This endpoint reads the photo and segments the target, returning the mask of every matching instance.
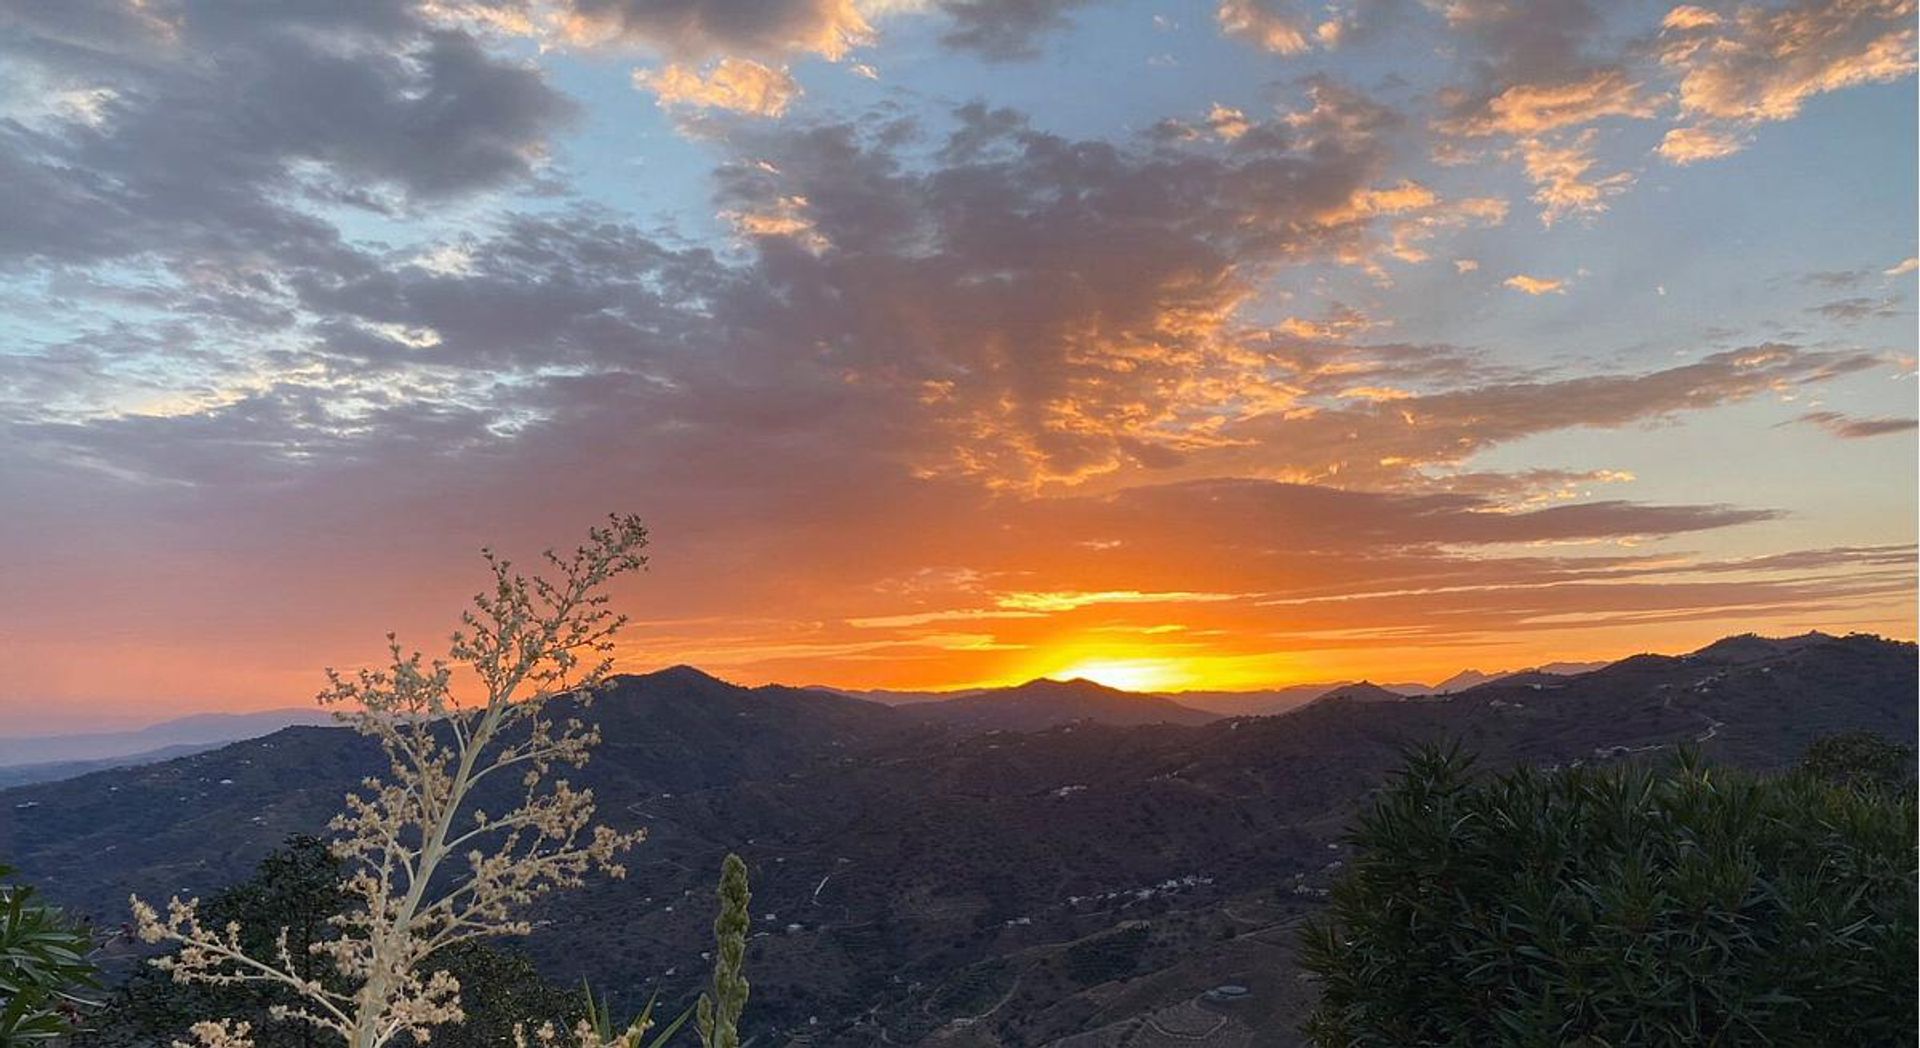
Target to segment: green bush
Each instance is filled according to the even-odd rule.
[[[1799,769],[1820,779],[1840,785],[1897,788],[1911,788],[1914,782],[1914,750],[1870,731],[1854,731],[1825,736],[1808,747]]]
[[[70,921],[60,910],[35,902],[32,887],[4,882],[13,870],[0,864],[0,1047],[52,1042],[70,1033],[80,1018],[82,1008],[92,1005],[79,994],[98,987],[91,957],[93,946],[88,930]]]
[[[1356,825],[1352,866],[1332,890],[1330,913],[1307,930],[1302,958],[1323,991],[1306,1029],[1317,1045],[1878,1045],[1915,1043],[1916,844],[1913,791],[1833,784],[1806,773],[1771,779],[1706,767],[1688,755],[1667,768],[1624,766],[1545,773],[1527,770],[1476,782],[1458,752],[1420,751]]]
[[[273,1019],[272,1008],[299,1003],[296,997],[277,985],[254,982],[225,985],[179,984],[166,972],[145,963],[124,982],[74,1042],[81,1048],[113,1048],[169,1044],[194,1022],[215,1014],[250,1021],[257,1048],[310,1048],[339,1043],[333,1035],[300,1019]],[[240,925],[243,946],[259,955],[272,956],[283,928],[294,968],[302,977],[340,984],[329,960],[311,953],[309,945],[324,938],[330,920],[346,902],[339,886],[343,868],[324,840],[296,834],[262,860],[251,879],[221,890],[203,908],[209,923]],[[584,1014],[577,995],[544,979],[526,957],[480,940],[450,945],[435,955],[427,969],[449,971],[461,984],[466,1021],[434,1030],[432,1042],[437,1048],[489,1048],[510,1044],[514,1025],[550,1022],[564,1030]]]

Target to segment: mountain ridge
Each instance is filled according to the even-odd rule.
[[[698,990],[710,939],[712,877],[726,851],[745,857],[754,883],[754,1020],[772,1044],[829,1048],[893,1044],[1102,1046],[1225,981],[1251,988],[1227,1015],[1228,1031],[1292,1031],[1303,997],[1292,974],[1292,924],[1313,911],[1343,857],[1342,828],[1413,744],[1461,740],[1490,768],[1655,759],[1691,745],[1711,759],[1765,769],[1789,765],[1815,736],[1857,728],[1909,739],[1915,731],[1915,647],[1910,643],[1824,635],[1788,645],[1635,656],[1586,675],[1496,682],[1451,695],[1406,698],[1376,687],[1278,715],[1128,727],[1084,721],[1015,732],[930,723],[908,711],[817,689],[736,685],[685,670],[614,678],[591,705],[604,740],[575,783],[594,790],[605,822],[649,831],[622,881],[597,881],[540,909],[541,932],[522,944],[556,980],[590,975],[620,1003],[683,1001]],[[52,898],[117,924],[128,892],[202,894],[243,877],[262,853],[290,833],[319,831],[346,791],[380,764],[372,743],[346,729],[297,727],[187,758],[0,792],[0,851]],[[1005,1001],[992,1029],[959,1021]]]
[[[331,713],[313,707],[287,707],[255,711],[194,713],[130,730],[58,733],[0,737],[0,767],[61,762],[110,761],[175,746],[215,745],[263,735],[294,724],[318,724],[332,721]]]
[[[975,694],[938,701],[892,707],[907,716],[933,723],[971,730],[1030,731],[1081,721],[1127,726],[1162,723],[1173,724],[1200,724],[1219,719],[1219,715],[1188,706],[1159,695],[1124,691],[1083,678],[1060,680],[1042,677],[1005,689],[988,689]]]

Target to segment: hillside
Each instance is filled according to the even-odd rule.
[[[900,705],[901,713],[923,721],[967,731],[1006,731],[1025,732],[1079,722],[1091,722],[1115,726],[1158,724],[1198,725],[1218,719],[1218,715],[1159,696],[1126,692],[1083,679],[1060,681],[1042,678],[1009,688],[991,689],[939,701]]]
[[[1587,674],[1486,684],[1454,695],[1410,698],[1355,687],[1281,716],[1127,727],[1083,722],[1024,732],[927,723],[912,712],[811,689],[740,688],[686,668],[621,679],[591,708],[606,740],[579,782],[595,788],[608,821],[650,829],[625,882],[598,882],[549,908],[527,947],[556,979],[587,976],[627,1003],[658,989],[669,1003],[696,992],[705,967],[712,884],[721,854],[739,850],[752,869],[756,931],[750,952],[754,1028],[772,1045],[908,1044],[1085,1048],[1184,1041],[1176,1032],[1215,1031],[1214,1042],[1286,1046],[1307,992],[1291,973],[1292,934],[1343,857],[1342,825],[1412,742],[1458,738],[1491,767],[1654,758],[1690,742],[1710,757],[1763,768],[1786,765],[1819,734],[1858,727],[1905,739],[1915,734],[1915,648],[1867,637],[1810,637],[1763,649],[1749,643],[1680,656],[1640,655]],[[0,851],[55,898],[116,921],[127,893],[203,892],[241,876],[256,857],[289,832],[318,829],[345,789],[373,766],[368,746],[342,729],[296,728],[179,760],[0,793]],[[1223,1001],[1205,993],[1230,982],[1250,991]]]

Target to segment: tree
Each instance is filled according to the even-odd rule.
[[[14,871],[0,864],[0,1047],[53,1041],[73,1032],[83,1008],[93,1003],[82,994],[98,987],[91,957],[93,945],[88,929],[69,920],[59,909],[34,902],[35,891],[31,886],[4,882]]]
[[[1710,768],[1688,755],[1666,768],[1620,766],[1541,773],[1529,769],[1477,782],[1457,752],[1422,751],[1359,820],[1351,838],[1357,854],[1332,893],[1330,913],[1306,931],[1302,959],[1323,990],[1307,1032],[1320,1045],[1484,1045],[1913,1044],[1915,1033],[1915,796],[1831,785],[1803,774],[1771,779]]]
[[[269,955],[282,932],[302,978],[322,980],[337,991],[346,986],[344,978],[312,949],[348,901],[341,887],[342,863],[320,838],[296,834],[260,862],[253,877],[216,894],[201,909],[204,921],[219,928],[237,924],[240,944],[253,956]],[[328,1031],[300,1020],[272,1021],[273,1009],[298,1005],[298,992],[279,982],[175,985],[167,971],[149,966],[131,975],[74,1043],[91,1048],[160,1044],[210,1014],[249,1024],[257,1048],[314,1048],[334,1036]],[[435,1030],[432,1043],[443,1048],[489,1048],[509,1042],[516,1025],[551,1021],[567,1027],[581,1016],[580,1001],[542,977],[525,957],[470,940],[444,949],[428,960],[430,970],[446,972],[461,985],[464,1020]]]
[[[526,956],[479,941],[466,941],[447,948],[431,959],[433,968],[449,972],[463,988],[465,1021],[436,1029],[431,1043],[437,1048],[495,1048],[512,1043],[514,1029],[528,1023],[564,1026],[578,1023],[584,1015],[584,1004],[579,995],[544,978]]]
[[[290,933],[278,934],[270,950],[248,947],[238,923],[209,924],[195,900],[172,899],[164,912],[133,898],[135,924],[143,940],[177,945],[179,951],[158,961],[181,985],[274,985],[292,991],[293,1003],[274,1005],[272,1019],[308,1023],[351,1048],[382,1048],[404,1034],[425,1042],[434,1027],[464,1018],[458,976],[428,960],[462,942],[530,932],[525,907],[546,892],[578,885],[595,868],[618,878],[625,872],[615,859],[643,836],[593,825],[593,796],[552,775],[556,767],[583,765],[598,734],[574,717],[556,720],[548,711],[563,694],[584,705],[610,666],[611,638],[626,621],[606,608],[605,587],[615,576],[644,567],[645,528],[637,518],[616,516],[570,556],[545,553],[548,576],[524,577],[490,550],[482,550],[493,579],[452,637],[447,660],[426,661],[388,635],[388,667],[347,676],[331,671],[320,701],[382,746],[391,768],[386,778],[370,778],[333,822],[333,854],[345,865],[344,906],[308,951],[327,960],[338,980],[316,976],[293,953]],[[204,1048],[239,1048],[255,1043],[253,1023],[228,1017],[196,1022],[191,1033]],[[472,804],[477,787],[506,777],[517,778],[511,810],[495,815]],[[468,673],[477,700],[463,703],[456,695],[453,662]]]
[[[322,839],[306,835],[294,835],[263,859],[251,879],[222,890],[202,907],[203,920],[217,928],[237,928],[238,941],[253,956],[271,955],[284,932],[296,975],[305,980],[323,980],[338,989],[344,982],[313,949],[346,902],[340,886],[341,864]],[[268,1025],[271,1008],[297,1004],[296,991],[279,982],[177,985],[163,968],[147,967],[136,972],[117,989],[108,1006],[78,1042],[91,1046],[152,1044],[175,1035],[211,1014],[247,1021],[254,1030],[257,1048],[316,1048],[326,1033],[307,1021],[296,1020]]]
[[[1842,785],[1914,789],[1914,750],[1870,731],[1852,731],[1824,736],[1810,745],[1802,758],[1799,770],[1826,781]]]

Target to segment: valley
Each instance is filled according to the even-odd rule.
[[[688,999],[706,976],[714,876],[726,851],[747,859],[754,893],[749,1028],[771,1045],[925,1045],[1111,1048],[1177,1044],[1287,1046],[1313,995],[1291,960],[1297,931],[1345,860],[1344,825],[1413,744],[1457,742],[1490,768],[1657,759],[1688,744],[1710,759],[1761,769],[1785,768],[1818,736],[1861,728],[1903,740],[1915,734],[1915,646],[1867,636],[1735,637],[1685,655],[1638,655],[1589,672],[1524,674],[1440,695],[1406,696],[1372,686],[1344,686],[1279,716],[1224,717],[1083,682],[1042,682],[1004,691],[893,707],[815,688],[738,687],[687,667],[613,679],[587,710],[605,739],[575,782],[595,789],[603,821],[648,830],[624,881],[596,880],[540,909],[537,932],[520,945],[558,982],[589,978],[623,1005]],[[345,729],[299,726],[179,759],[0,791],[0,853],[55,899],[116,927],[129,895],[204,894],[245,877],[258,857],[291,833],[320,831],[344,792],[380,766],[374,747]]]

